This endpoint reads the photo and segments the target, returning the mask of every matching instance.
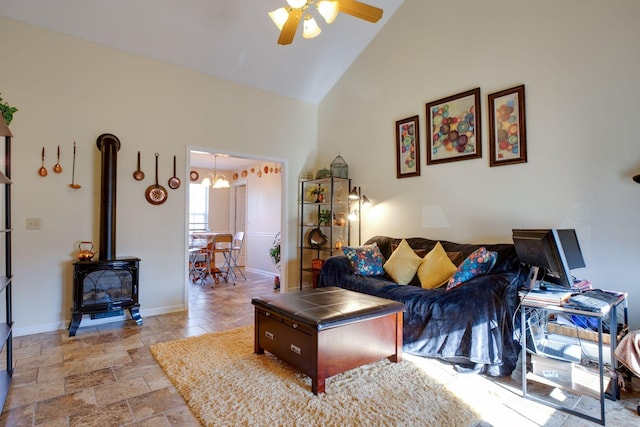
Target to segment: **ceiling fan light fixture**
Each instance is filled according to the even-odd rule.
[[[343,13],[369,22],[374,23],[381,19],[384,10],[357,0],[286,0],[287,6],[284,7],[284,12],[279,9],[269,13],[271,18],[281,31],[277,43],[281,45],[288,45],[292,43],[301,20],[303,21],[303,38],[313,38],[317,36],[321,33],[321,29],[311,15],[307,14],[309,7],[315,5],[318,12],[329,25],[336,19],[338,13]]]
[[[309,1],[305,0],[287,0],[287,3],[293,8],[299,9],[304,7],[307,3]]]
[[[310,15],[306,15],[304,19],[304,24],[303,37],[308,39],[313,38],[317,36],[321,33],[321,30],[314,18]]]
[[[275,10],[268,13],[268,14],[274,23],[278,28],[281,32],[283,27],[289,16],[289,11],[286,7],[282,7]]]
[[[338,1],[323,0],[317,3],[317,7],[319,14],[326,20],[327,24],[331,24],[336,18],[339,12],[340,5]]]

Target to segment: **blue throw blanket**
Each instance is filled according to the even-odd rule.
[[[318,286],[336,286],[404,303],[407,307],[403,323],[403,351],[420,356],[435,357],[455,364],[459,367],[496,376],[510,375],[516,366],[520,350],[520,346],[514,334],[514,316],[517,306],[517,289],[521,279],[520,271],[511,271],[507,268],[499,268],[497,272],[475,278],[447,292],[443,287],[431,290],[411,285],[398,285],[385,276],[373,276],[365,277],[354,274],[350,263],[345,256],[333,256],[326,260],[318,281]]]

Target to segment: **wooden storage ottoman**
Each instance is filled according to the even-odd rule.
[[[335,287],[327,287],[261,297],[252,297],[252,303],[255,307],[255,329],[254,350],[258,355],[268,351],[312,378],[312,393],[316,394],[325,392],[325,379],[365,364],[377,361],[386,357],[395,363],[402,360],[402,324],[404,304],[397,302]]]

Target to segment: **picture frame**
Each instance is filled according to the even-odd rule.
[[[480,98],[480,87],[427,103],[426,108],[427,148],[427,165],[479,158],[482,156],[481,108]]]
[[[396,151],[397,179],[410,177],[420,176],[420,149],[419,126],[419,116],[415,115],[401,120],[396,121],[395,127],[396,139],[395,147]]]
[[[521,85],[493,93],[488,95],[489,127],[490,167],[527,162],[526,129],[525,100],[525,85]]]

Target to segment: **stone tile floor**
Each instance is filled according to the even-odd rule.
[[[56,427],[79,426],[195,426],[199,425],[180,396],[155,362],[149,350],[150,344],[253,324],[253,308],[250,297],[273,293],[273,278],[246,272],[247,280],[238,280],[236,286],[222,282],[214,286],[190,285],[190,311],[145,317],[143,326],[138,326],[132,321],[106,323],[98,326],[80,326],[75,337],[69,337],[65,330],[14,338],[15,369],[12,385],[0,419],[0,426]],[[434,377],[442,382],[482,416],[483,420],[476,427],[499,426],[590,426],[595,424],[522,398],[520,391],[520,370],[506,378],[491,378],[479,375],[457,373],[449,364],[405,354],[405,359],[424,367]],[[640,416],[635,413],[640,393],[626,391],[617,402],[606,401],[606,425],[615,426],[640,425]],[[598,402],[588,397],[576,402],[578,407],[593,408]],[[633,384],[640,391],[640,380],[634,377]],[[546,393],[550,390],[536,388],[535,392]]]

